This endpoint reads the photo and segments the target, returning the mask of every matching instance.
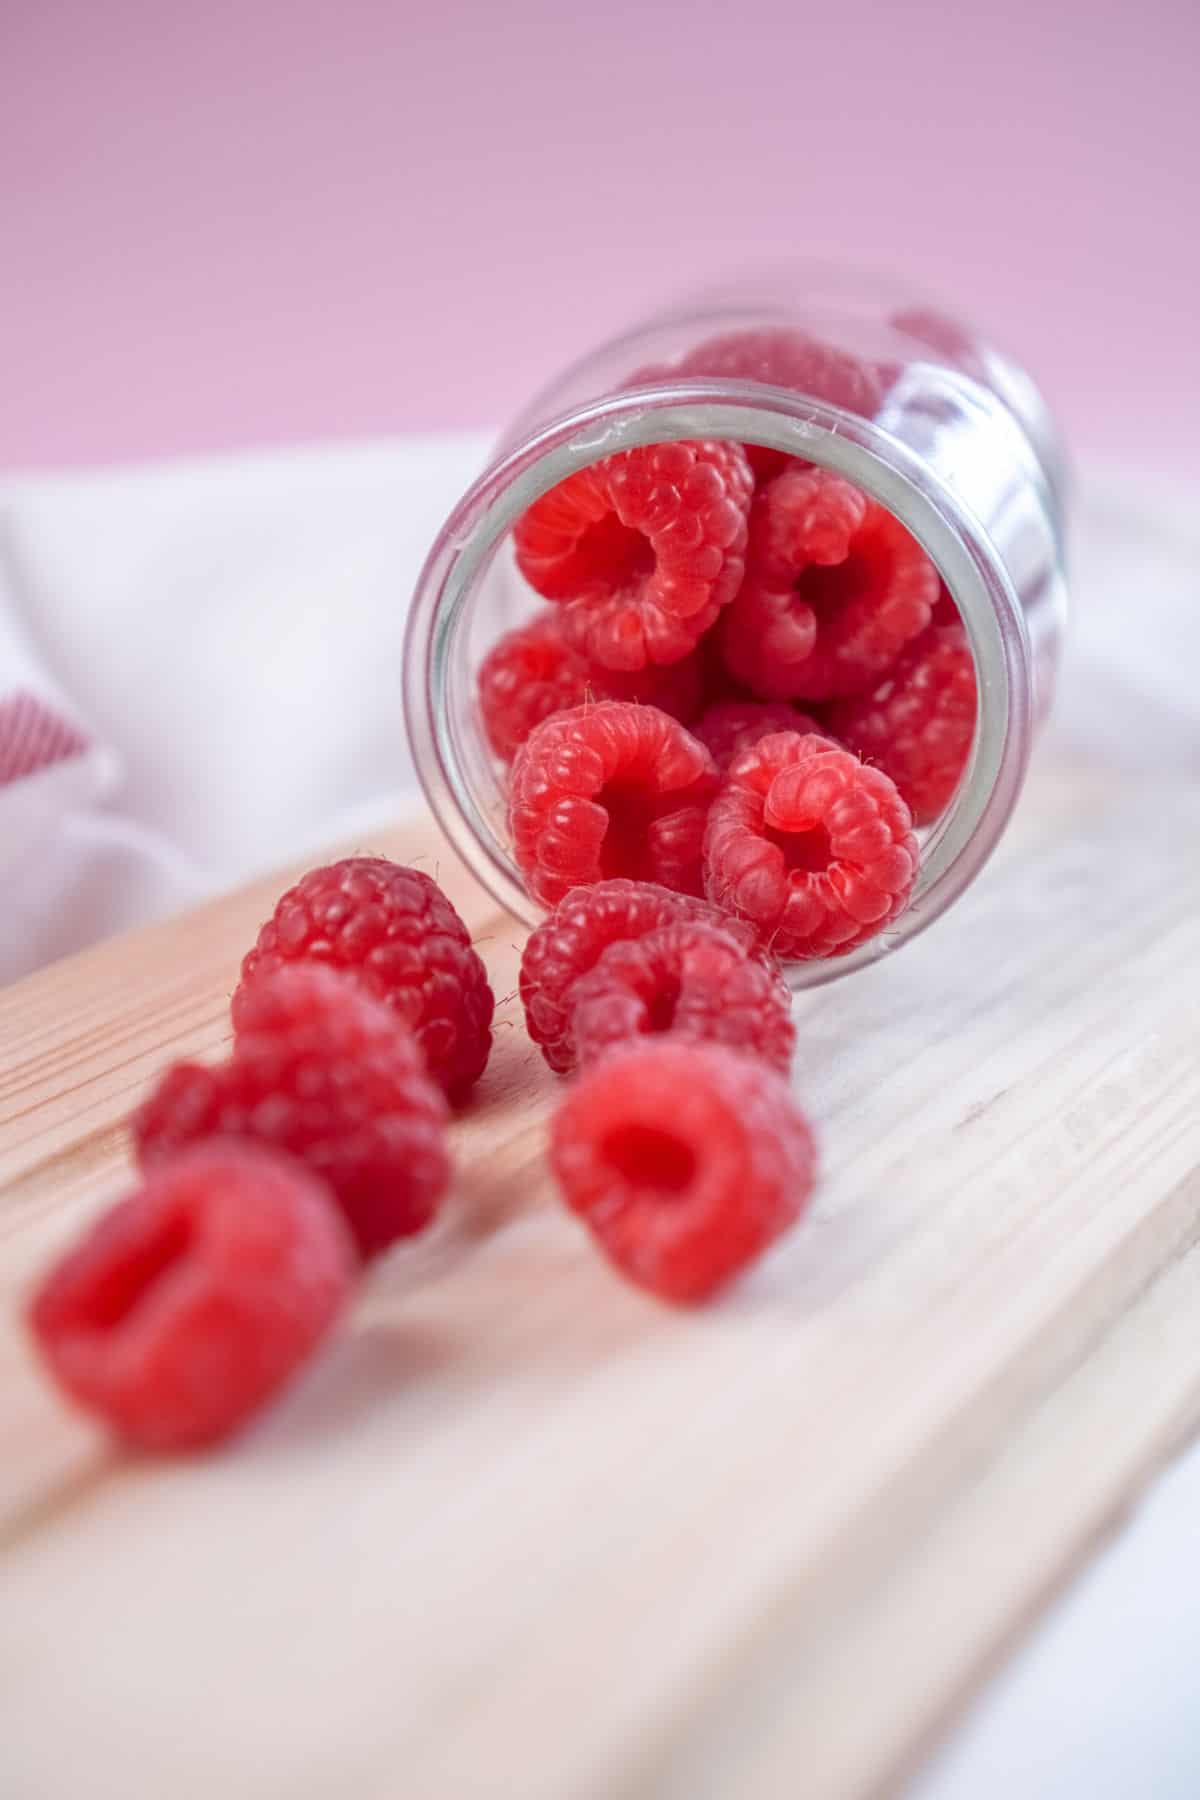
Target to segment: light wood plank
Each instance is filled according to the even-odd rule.
[[[236,960],[278,881],[48,971],[0,997],[0,1293],[0,1531],[8,1534],[0,1628],[0,1764],[22,1796],[56,1795],[84,1765],[96,1796],[454,1796],[860,1796],[888,1787],[983,1669],[1196,1418],[1200,1397],[1194,1245],[1200,1213],[1200,1069],[1194,1049],[1200,970],[1200,795],[1148,773],[1077,764],[1063,751],[1038,769],[1012,838],[967,902],[892,963],[800,1000],[797,1083],[823,1134],[825,1179],[809,1222],[722,1305],[696,1316],[668,1313],[618,1284],[553,1200],[541,1159],[552,1085],[508,1004],[479,1107],[455,1126],[461,1182],[435,1241],[394,1255],[373,1274],[351,1331],[273,1416],[217,1458],[168,1467],[119,1458],[57,1408],[31,1365],[14,1317],[17,1299],[46,1255],[123,1176],[122,1116],[165,1055],[219,1050]],[[482,935],[499,994],[515,987],[515,933],[447,857],[441,872]],[[395,853],[437,855],[419,823],[388,841]]]

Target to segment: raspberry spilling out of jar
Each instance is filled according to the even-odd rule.
[[[482,732],[506,774],[513,853],[531,892],[551,910],[524,947],[519,990],[529,1036],[555,1074],[573,1077],[551,1124],[548,1161],[563,1200],[613,1267],[629,1281],[676,1305],[704,1301],[743,1272],[804,1214],[815,1182],[814,1135],[786,1080],[796,1037],[781,962],[844,956],[888,928],[908,906],[919,866],[917,827],[932,824],[952,801],[972,751],[977,701],[974,663],[962,624],[931,560],[893,516],[841,477],[764,448],[708,440],[638,447],[601,460],[544,494],[514,527],[515,562],[541,607],[489,649],[478,676]],[[196,1449],[235,1432],[295,1378],[346,1309],[375,1256],[429,1228],[452,1176],[451,1107],[466,1105],[492,1051],[493,991],[465,926],[433,877],[377,858],[357,857],[312,872],[282,897],[244,960],[227,1061],[169,1068],[132,1121],[144,1180],[42,1279],[28,1323],[46,1365],[67,1395],[129,1443],[154,1450]],[[851,411],[873,412],[888,378],[793,332],[715,339],[683,371],[797,387]]]

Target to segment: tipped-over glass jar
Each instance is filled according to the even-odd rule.
[[[887,955],[938,918],[978,874],[1006,826],[1024,780],[1032,734],[1050,703],[1066,601],[1063,564],[1064,464],[1056,432],[1040,395],[1024,372],[945,315],[885,284],[828,271],[799,272],[754,291],[716,291],[598,349],[546,388],[507,434],[491,464],[454,510],[433,547],[415,594],[405,652],[405,705],[414,758],[427,797],[448,838],[506,910],[531,923],[545,910],[530,897],[512,852],[507,817],[506,770],[487,742],[476,693],[480,664],[502,634],[545,606],[515,567],[511,531],[536,499],[583,467],[641,446],[674,441],[733,440],[831,471],[893,514],[931,559],[962,620],[974,665],[977,700],[973,741],[957,790],[921,835],[919,870],[909,904],[885,929],[847,953],[787,965],[794,987],[823,982]],[[790,465],[752,451],[758,474]]]

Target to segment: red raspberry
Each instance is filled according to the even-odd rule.
[[[686,724],[699,710],[704,685],[699,659],[694,653],[664,668],[648,667],[631,675],[599,666],[568,644],[564,631],[564,609],[545,608],[530,621],[502,636],[483,661],[478,680],[481,713],[488,739],[496,754],[507,762],[542,719],[593,700],[616,699],[653,704]]]
[[[935,625],[961,625],[961,616],[956,605],[944,583],[939,587],[939,595],[933,611],[931,623]]]
[[[580,1062],[586,1065],[611,1048],[637,1037],[668,1033],[674,1038],[719,1043],[750,1054],[787,1073],[796,1036],[790,1014],[790,994],[776,967],[753,957],[724,931],[706,923],[679,921],[634,940],[619,941],[603,951],[592,970],[578,981],[573,990],[573,1029]]]
[[[783,730],[826,735],[824,728],[817,720],[786,702],[765,702],[732,699],[718,701],[709,706],[691,728],[693,734],[710,750],[719,771],[725,771],[736,755],[765,737]]]
[[[350,1296],[357,1261],[349,1236],[326,1188],[298,1164],[250,1147],[218,1143],[197,1148],[156,1170],[136,1193],[109,1209],[53,1268],[32,1299],[28,1322],[55,1379],[72,1398],[134,1444],[154,1450],[183,1449],[218,1440],[240,1425],[293,1375],[327,1331]]]
[[[482,962],[471,947],[469,932],[450,901],[428,874],[381,858],[362,856],[312,870],[282,896],[242,964],[242,979],[232,1001],[233,1022],[238,1029],[249,985],[259,977],[299,961],[324,963],[355,977],[368,994],[385,1003],[414,1033],[433,1076],[456,1101],[484,1071],[490,1052],[494,997]]]
[[[794,459],[784,452],[770,446],[745,443],[743,447],[756,482],[756,487],[762,486],[793,464],[803,466],[800,459]]]
[[[577,1063],[573,1021],[574,989],[608,947],[619,942],[637,939],[675,921],[705,922],[724,927],[745,950],[757,941],[754,931],[741,922],[727,917],[704,901],[653,884],[616,878],[571,890],[528,938],[521,960],[519,986],[529,1038],[539,1046],[549,1067],[559,1073],[568,1073]]]
[[[829,711],[830,723],[840,739],[859,756],[880,768],[895,784],[918,826],[932,823],[949,804],[965,768],[974,738],[977,694],[974,663],[963,626],[956,624],[930,626],[903,654],[873,691],[837,702]]]
[[[679,723],[654,707],[611,701],[555,715],[539,725],[516,755],[510,781],[510,821],[515,857],[533,896],[552,906],[574,886],[621,875],[657,882],[684,892],[699,893],[701,847],[707,806],[716,785],[716,772],[708,752]]]
[[[752,1261],[802,1213],[812,1189],[816,1156],[810,1131],[784,1080],[773,1070],[726,1047],[661,1039],[615,1050],[579,1076],[551,1125],[551,1163],[568,1205],[584,1219],[606,1255],[628,1279],[666,1299],[678,1302],[700,1301]]]
[[[933,351],[946,361],[975,374],[980,370],[981,362],[974,340],[958,322],[935,310],[920,306],[904,309],[893,314],[889,321],[892,328]]]
[[[938,571],[908,531],[890,513],[839,477],[821,469],[786,471],[759,493],[752,511],[748,570],[744,586],[724,622],[722,646],[728,667],[756,693],[768,698],[828,699],[856,692],[875,682],[905,646],[928,626],[939,591]]]
[[[533,503],[513,531],[518,566],[534,588],[549,599],[570,603],[569,635],[575,646],[605,666],[629,670],[680,659],[736,591],[743,577],[747,513],[754,482],[741,447],[730,442],[661,443],[618,453],[576,473]]]
[[[449,1178],[445,1098],[427,1072],[419,1048],[406,1026],[344,976],[314,964],[293,966],[259,978],[243,993],[233,1057],[215,1069],[184,1061],[171,1067],[134,1117],[133,1128],[140,1161],[148,1169],[182,1146],[210,1137],[250,1140],[293,1155],[333,1189],[364,1257],[379,1252],[396,1238],[420,1232],[431,1219]]]
[[[870,364],[802,332],[782,329],[728,333],[703,343],[685,357],[678,372],[706,378],[754,381],[798,392],[871,419],[883,401],[884,383]],[[748,444],[745,451],[759,486],[796,462],[781,451]]]
[[[694,376],[707,377],[709,372],[701,368],[691,369],[686,359],[676,364],[660,363],[641,366],[621,384],[625,389],[668,384]],[[743,442],[742,447],[756,485],[760,485],[794,460],[785,453],[763,446]],[[750,380],[754,377],[747,375],[737,377]],[[720,370],[713,372],[714,378],[719,378]]]
[[[703,636],[715,622],[720,610],[715,603],[684,619],[669,614],[636,595],[622,594],[563,606],[563,634],[577,654],[593,664],[629,676],[671,666],[694,654]]]
[[[871,364],[803,331],[784,327],[724,333],[693,348],[678,365],[681,372],[705,378],[753,381],[798,392],[865,417],[872,417],[882,398],[881,385]]]
[[[918,849],[908,810],[888,777],[822,737],[784,733],[765,738],[736,758],[711,809],[705,841],[705,880],[710,899],[752,922],[780,958],[805,960],[846,953],[882,930],[904,909],[917,873]]]

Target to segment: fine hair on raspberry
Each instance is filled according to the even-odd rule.
[[[621,876],[650,881],[698,895],[701,887],[701,848],[708,805],[718,780],[709,752],[676,721],[654,707],[612,701],[555,715],[537,727],[516,755],[511,776],[508,813],[514,856],[534,897],[552,906],[576,885]]]
[[[662,667],[652,664],[630,673],[603,667],[567,640],[563,608],[546,607],[524,624],[504,634],[484,658],[478,676],[479,709],[490,747],[503,760],[509,762],[532,731],[545,718],[592,701],[614,699],[653,704],[685,724],[696,715],[702,702],[703,678],[699,660],[693,652]]]
[[[885,929],[906,906],[918,871],[918,847],[908,808],[887,776],[823,737],[782,732],[765,738],[736,757],[710,812],[705,841],[705,881],[710,900],[752,923],[781,960],[805,960],[847,953]]]
[[[430,1224],[448,1182],[447,1104],[407,1026],[348,977],[318,963],[298,963],[257,978],[244,993],[232,1057],[215,1067],[184,1061],[168,1069],[134,1116],[133,1130],[140,1161],[149,1170],[186,1145],[212,1138],[248,1141],[291,1154],[330,1185],[363,1256],[375,1255],[399,1238],[415,1235]]]
[[[723,1046],[685,1042],[668,1036],[637,1041],[601,1057],[578,1077],[552,1120],[550,1162],[566,1203],[588,1226],[604,1254],[629,1280],[667,1300],[681,1303],[702,1301],[744,1269],[803,1213],[814,1183],[815,1153],[811,1130],[782,1077],[761,1061]]]
[[[248,990],[257,979],[297,962],[324,964],[354,979],[372,998],[387,1005],[413,1032],[431,1073],[453,1101],[460,1102],[485,1069],[490,1054],[494,995],[464,922],[436,881],[423,871],[377,856],[355,856],[310,871],[281,897],[243,961],[240,982],[231,1002],[235,1029],[240,1026]]]
[[[821,701],[860,691],[878,679],[903,649],[929,625],[941,585],[936,567],[905,527],[887,510],[839,476],[820,468],[786,469],[758,493],[751,514],[746,578],[722,625],[722,652],[731,672],[761,698]]]
[[[831,727],[846,746],[881,769],[895,784],[919,827],[933,823],[950,803],[966,768],[974,739],[977,709],[976,669],[964,628],[955,617],[952,623],[933,623],[896,661],[875,688],[837,703],[828,708]]]
[[[569,1073],[578,1061],[574,1030],[574,998],[577,985],[610,945],[638,939],[676,921],[701,922],[718,927],[747,953],[753,954],[757,936],[751,926],[732,918],[702,899],[677,893],[655,884],[618,878],[572,889],[527,939],[521,958],[519,989],[528,1033],[552,1070]]]
[[[591,971],[577,982],[573,991],[573,1030],[580,1062],[585,1066],[617,1046],[643,1036],[667,1035],[687,1041],[720,1043],[757,1057],[785,1074],[789,1067],[796,1034],[790,1015],[790,995],[777,967],[750,954],[727,933],[713,923],[676,921],[639,938],[616,941],[601,953]]]
[[[725,771],[738,753],[779,730],[831,735],[814,716],[787,702],[779,701],[760,701],[732,698],[714,701],[691,726],[692,732],[710,751],[719,770]]]
[[[741,445],[723,440],[657,443],[614,454],[576,472],[533,503],[513,529],[517,565],[536,592],[564,606],[567,640],[589,660],[619,671],[679,661],[741,586],[753,476]]]

